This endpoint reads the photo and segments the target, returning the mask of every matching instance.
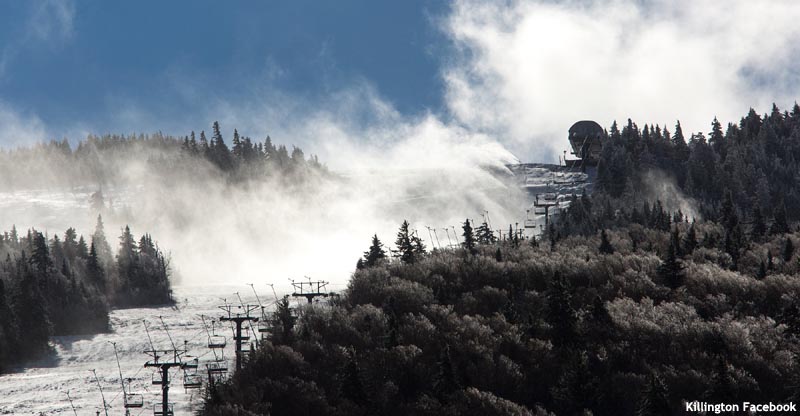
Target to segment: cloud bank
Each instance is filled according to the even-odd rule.
[[[791,1],[749,0],[715,1],[667,0],[533,1],[513,0],[497,2],[455,0],[451,14],[444,19],[445,30],[460,53],[444,70],[448,109],[467,128],[496,135],[516,153],[535,158],[550,158],[566,146],[566,131],[575,120],[593,119],[605,126],[631,118],[641,125],[652,122],[672,127],[679,118],[685,131],[707,131],[715,114],[723,122],[736,122],[751,106],[764,113],[773,102],[786,109],[800,94],[800,69],[796,64],[800,42],[800,3]]]

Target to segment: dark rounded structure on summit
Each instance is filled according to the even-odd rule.
[[[572,154],[588,162],[598,160],[602,149],[602,140],[605,136],[605,131],[597,122],[589,120],[583,120],[575,123],[569,128],[569,140],[573,150]]]

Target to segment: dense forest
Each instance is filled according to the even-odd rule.
[[[203,130],[197,135],[193,132],[183,137],[155,134],[89,136],[73,147],[67,139],[12,149],[0,149],[0,189],[14,189],[57,186],[64,187],[119,185],[139,181],[142,175],[151,174],[163,179],[201,181],[214,177],[226,178],[229,184],[242,183],[252,180],[277,179],[288,186],[306,179],[310,173],[326,174],[327,170],[314,155],[307,158],[300,147],[292,147],[291,151],[284,145],[275,145],[269,135],[262,144],[240,134],[234,129],[230,148],[224,138],[218,122],[214,122],[210,139]]]
[[[800,259],[796,247],[800,243],[797,172],[800,147],[800,107],[789,113],[775,109],[763,118],[753,111],[725,132],[715,119],[709,137],[694,133],[687,143],[678,124],[673,134],[657,126],[610,128],[598,167],[596,190],[593,195],[575,195],[566,214],[539,239],[509,238],[499,241],[486,225],[463,224],[461,248],[429,251],[408,232],[408,223],[402,224],[391,253],[376,236],[358,264],[345,293],[328,303],[290,308],[287,298],[277,306],[268,338],[250,355],[246,366],[228,381],[209,386],[203,415],[550,415],[667,415],[683,413],[685,401],[783,403],[800,400]],[[688,210],[670,210],[654,188],[653,176],[669,182],[693,205]]]
[[[67,229],[61,239],[57,234],[48,239],[42,232],[31,229],[21,236],[15,227],[0,236],[0,258],[5,259],[0,266],[0,373],[15,365],[45,356],[50,352],[49,337],[55,335],[73,335],[97,333],[109,330],[109,307],[160,305],[172,303],[168,259],[148,234],[136,241],[127,226],[122,233],[117,254],[113,254],[105,235],[102,219],[98,217],[97,225],[89,243],[72,228]]]

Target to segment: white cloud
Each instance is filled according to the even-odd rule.
[[[47,136],[46,127],[40,118],[36,115],[23,113],[16,110],[4,102],[0,100],[0,142],[6,148],[45,140]]]
[[[475,0],[456,0],[445,30],[460,50],[460,58],[444,70],[448,109],[468,128],[497,135],[514,150],[533,159],[549,157],[566,146],[566,131],[575,120],[594,119],[607,127],[615,118],[621,122],[630,117],[638,123],[669,124],[670,130],[678,118],[686,130],[708,132],[711,119],[716,115],[723,121],[737,121],[751,106],[764,113],[773,101],[783,108],[792,104],[800,91],[800,74],[794,64],[800,39],[800,3],[791,1],[750,0],[734,1],[649,0],[639,1],[608,0],[592,2],[510,1],[489,4]]]
[[[60,46],[69,41],[74,35],[75,4],[73,0],[40,0],[29,2],[31,12],[24,26],[9,39],[5,40],[0,51],[0,80],[6,76],[9,66],[12,65],[18,54],[32,50],[42,45],[46,47]]]
[[[73,36],[74,32],[75,5],[73,0],[42,0],[33,6],[33,12],[28,22],[27,29],[30,36],[42,41],[46,41],[59,42],[67,40]]]

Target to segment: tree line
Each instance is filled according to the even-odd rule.
[[[106,238],[102,218],[98,217],[97,226],[89,242],[73,228],[66,229],[62,239],[57,233],[49,238],[39,230],[31,229],[21,235],[15,227],[0,235],[0,258],[4,259],[0,265],[0,373],[16,365],[45,356],[52,352],[48,342],[50,336],[88,334],[109,331],[109,308],[167,304],[173,302],[169,280],[169,260],[148,234],[142,236],[137,244],[127,225],[120,237],[119,250],[115,256]]]
[[[144,164],[149,172],[165,177],[177,177],[202,181],[209,175],[221,177],[232,183],[240,183],[252,180],[278,179],[290,184],[301,182],[313,174],[326,175],[327,170],[314,154],[307,158],[302,149],[292,146],[291,151],[284,145],[276,145],[268,135],[263,143],[241,135],[235,128],[229,142],[225,141],[219,122],[213,122],[210,139],[203,130],[197,136],[194,131],[185,136],[174,136],[161,133],[121,135],[117,134],[89,135],[74,146],[66,139],[58,140],[10,149],[0,149],[0,189],[16,189],[33,186],[75,186],[116,184],[128,180],[126,168],[136,163]]]

